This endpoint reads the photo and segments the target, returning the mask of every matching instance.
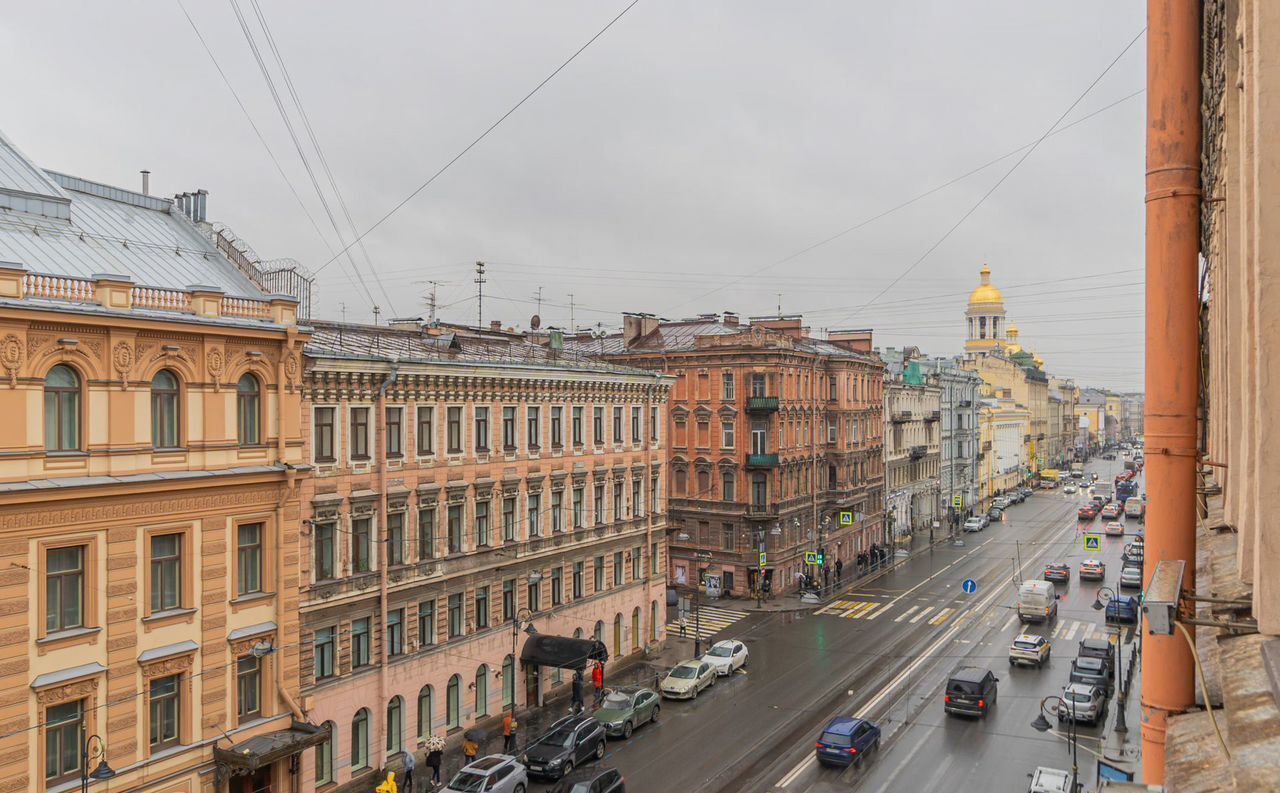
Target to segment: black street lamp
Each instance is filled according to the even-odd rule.
[[[81,761],[81,787],[82,793],[88,790],[88,785],[90,780],[100,781],[109,780],[117,774],[108,764],[105,758],[105,743],[101,737],[95,734],[88,737],[82,746]],[[89,764],[95,757],[101,761],[91,773],[88,769]],[[96,750],[92,748],[93,741],[97,742]]]
[[[1044,715],[1044,708],[1046,703],[1052,700],[1057,700],[1058,706],[1067,707],[1071,714],[1068,731],[1069,747],[1072,759],[1072,778],[1069,790],[1073,793],[1078,790],[1078,740],[1074,706],[1068,706],[1063,698],[1055,695],[1051,695],[1040,700],[1037,717],[1031,722],[1031,727],[1039,732],[1043,733],[1051,730],[1051,725]]]
[[[700,597],[703,585],[703,581],[699,578],[695,587],[694,598],[695,632],[695,644],[694,659],[700,658],[701,654],[700,609]],[[709,561],[712,558],[710,552],[700,551],[697,554],[697,559],[701,562]]]

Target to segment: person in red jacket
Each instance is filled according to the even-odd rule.
[[[603,664],[597,662],[592,669],[592,680],[594,688],[594,707],[598,709],[601,705],[604,694],[604,677]]]

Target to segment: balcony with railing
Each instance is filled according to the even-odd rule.
[[[760,454],[748,454],[746,468],[774,468],[778,466],[779,462],[779,455],[775,453],[773,454],[762,453]]]
[[[894,411],[891,415],[891,422],[896,424],[910,422],[913,416],[912,411],[908,410],[901,410],[899,411]]]
[[[941,410],[933,410],[925,415],[924,420],[927,422],[936,422],[940,421],[941,415]]]
[[[910,457],[914,460],[922,458],[927,454],[927,446],[922,445],[911,446],[910,453]]]
[[[748,396],[747,409],[748,413],[764,414],[776,412],[779,408],[779,397],[775,396]]]
[[[747,506],[747,517],[750,519],[765,519],[776,518],[778,514],[778,508],[776,504],[768,503],[749,503]]]

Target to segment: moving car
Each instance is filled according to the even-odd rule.
[[[1079,571],[1079,577],[1082,581],[1087,580],[1100,581],[1104,580],[1105,574],[1105,563],[1094,559],[1090,559],[1082,562]]]
[[[1071,683],[1066,688],[1057,709],[1057,718],[1060,723],[1068,719],[1095,725],[1106,719],[1107,699],[1103,689],[1099,686],[1080,683]]]
[[[565,776],[551,789],[550,793],[625,793],[625,780],[622,775],[617,769],[610,768],[579,769]]]
[[[981,531],[986,527],[987,523],[983,518],[977,517],[967,518],[963,525],[963,530],[967,532],[977,532]]]
[[[736,670],[745,666],[748,658],[748,651],[744,643],[738,640],[722,640],[714,644],[701,660],[711,665],[717,675],[722,676],[730,675]]]
[[[1063,494],[1074,494],[1078,493],[1078,487],[1073,484],[1068,484],[1063,487]]]
[[[641,687],[620,687],[614,689],[604,697],[601,708],[595,711],[592,716],[603,725],[608,736],[613,737],[630,738],[634,729],[647,722],[656,721],[660,711],[659,695],[650,689]]]
[[[1126,566],[1122,568],[1119,578],[1119,586],[1122,590],[1130,588],[1139,589],[1143,588],[1143,571],[1140,567],[1132,566]]]
[[[948,681],[944,696],[944,711],[949,714],[985,717],[991,708],[995,706],[997,698],[998,678],[988,669],[970,666],[963,667],[953,674]]]
[[[1031,781],[1028,793],[1076,793],[1070,790],[1071,784],[1071,775],[1069,771],[1045,767],[1038,767],[1035,772],[1027,774]]]
[[[1108,600],[1105,609],[1105,617],[1107,622],[1115,622],[1136,623],[1138,616],[1137,604],[1135,599],[1126,595],[1119,595]]]
[[[1107,536],[1123,536],[1125,529],[1124,524],[1113,520],[1106,523],[1104,531]]]
[[[1099,510],[1096,504],[1092,502],[1079,508],[1077,513],[1079,521],[1091,521],[1097,517]]]
[[[1029,579],[1022,582],[1019,588],[1017,606],[1019,616],[1023,619],[1029,621],[1048,621],[1056,617],[1058,608],[1056,591],[1054,585],[1048,581]]]
[[[1125,503],[1125,516],[1128,518],[1136,518],[1140,523],[1144,521],[1145,517],[1146,506],[1145,501],[1136,496],[1131,496]]]
[[[1101,512],[1101,517],[1105,520],[1111,521],[1120,517],[1121,511],[1121,505],[1114,503],[1108,503],[1103,508]]]
[[[1069,679],[1071,683],[1076,683],[1100,687],[1109,697],[1111,692],[1111,671],[1109,665],[1102,659],[1091,657],[1077,657],[1072,663]]]
[[[717,673],[708,663],[698,660],[691,660],[682,663],[674,667],[663,680],[660,686],[661,695],[665,698],[676,699],[694,699],[702,689],[714,685]]]
[[[604,726],[594,718],[587,716],[568,716],[553,723],[548,731],[525,749],[522,759],[530,776],[557,779],[571,772],[576,766],[604,758],[606,737]]]
[[[1043,576],[1046,581],[1050,581],[1066,583],[1070,582],[1070,566],[1065,563],[1051,563],[1046,565]]]
[[[445,793],[522,793],[527,790],[529,782],[525,767],[512,756],[499,754],[486,756],[470,763],[457,772],[443,789]]]
[[[868,721],[848,716],[837,716],[828,723],[815,744],[815,756],[820,764],[837,766],[860,765],[868,753],[878,749],[881,736],[880,728]]]
[[[1022,634],[1015,638],[1009,650],[1009,665],[1026,664],[1041,667],[1050,658],[1052,649],[1051,644],[1044,637],[1030,634]]]

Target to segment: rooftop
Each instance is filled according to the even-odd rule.
[[[627,332],[609,335],[602,338],[565,338],[566,349],[587,356],[642,355],[657,353],[685,352],[709,348],[760,347],[794,351],[806,354],[856,360],[876,360],[876,355],[853,350],[830,341],[810,337],[801,326],[799,316],[752,318],[752,324],[739,323],[732,314],[723,319],[711,314],[697,318],[674,321],[651,320],[646,332],[641,331],[630,344],[626,344]],[[770,324],[787,325],[787,330],[765,326]]]

